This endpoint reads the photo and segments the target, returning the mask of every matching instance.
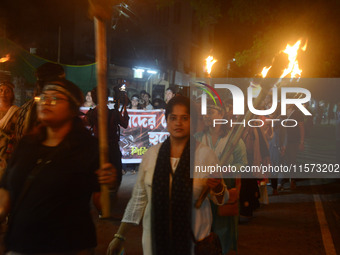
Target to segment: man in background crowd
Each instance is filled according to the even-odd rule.
[[[166,90],[165,95],[165,99],[166,105],[176,94],[175,89],[172,87],[170,87]]]

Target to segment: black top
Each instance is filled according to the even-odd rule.
[[[90,213],[90,200],[92,192],[99,191],[99,186],[95,172],[99,167],[97,140],[84,130],[73,130],[58,147],[45,147],[34,137],[24,137],[18,145],[10,161],[0,186],[10,191],[11,203],[11,208],[8,231],[6,238],[6,248],[12,251],[24,253],[36,253],[63,252],[91,248],[96,246],[95,228]],[[27,177],[35,166],[46,157],[50,157],[33,181],[22,199],[17,203],[23,186]]]
[[[111,144],[117,144],[120,140],[120,126],[124,127],[122,128],[127,128],[128,124],[129,118],[127,111],[123,110],[123,112],[121,112],[116,109],[108,109],[108,118],[107,122],[108,126],[108,142]],[[86,114],[86,118],[90,126],[95,137],[98,137],[98,111],[97,106],[96,108],[90,109]]]
[[[287,127],[287,142],[292,143],[300,143],[300,138],[301,138],[299,125],[298,125],[294,127]],[[297,123],[300,123],[304,121],[304,117],[301,111],[297,109],[294,110],[294,111],[289,118],[289,119],[293,119],[297,121]],[[286,124],[290,125],[292,125],[295,123],[292,123],[291,121]]]

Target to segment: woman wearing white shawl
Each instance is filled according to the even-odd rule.
[[[7,161],[12,151],[15,140],[15,134],[16,114],[18,107],[13,105],[14,99],[14,86],[11,82],[7,81],[2,81],[0,84],[0,180],[7,165]]]

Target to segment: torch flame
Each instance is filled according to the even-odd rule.
[[[212,66],[218,61],[212,57],[214,56],[209,56],[204,60],[206,61],[205,70],[208,73],[209,77],[212,69]]]
[[[308,40],[307,39],[305,44],[301,49],[302,51],[306,51],[307,47]]]
[[[301,40],[299,40],[292,46],[288,44],[287,43],[286,49],[281,52],[283,52],[288,55],[288,57],[289,63],[287,68],[285,69],[280,77],[281,78],[285,78],[289,73],[292,79],[293,78],[301,77],[302,70],[299,67],[299,65],[297,59],[298,51],[300,48]],[[305,51],[307,47],[307,40],[305,44],[301,49],[301,50]]]
[[[10,54],[8,54],[4,57],[0,58],[0,63],[3,63],[9,60],[10,58]]]
[[[261,72],[262,77],[265,78],[267,76],[268,72],[271,68],[272,66],[268,67],[264,67]]]

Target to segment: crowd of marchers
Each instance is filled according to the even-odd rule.
[[[1,245],[2,251],[9,255],[40,254],[67,254],[72,255],[93,254],[97,245],[96,232],[91,213],[92,207],[101,212],[100,185],[107,185],[112,193],[117,194],[122,178],[122,157],[119,146],[120,128],[128,128],[129,117],[127,109],[141,110],[164,109],[169,136],[164,142],[149,148],[138,168],[138,176],[119,228],[108,247],[107,254],[121,254],[126,241],[126,233],[134,226],[143,222],[143,233],[142,242],[144,254],[209,254],[237,254],[239,217],[252,217],[254,211],[262,204],[268,203],[267,183],[271,183],[275,196],[284,188],[286,177],[279,175],[269,179],[263,176],[222,178],[222,175],[196,172],[190,177],[192,165],[230,165],[234,166],[295,164],[298,152],[303,150],[306,133],[306,120],[298,109],[290,107],[287,114],[299,124],[293,128],[286,128],[279,125],[265,125],[254,128],[246,128],[228,158],[223,157],[232,133],[232,128],[211,124],[214,119],[233,119],[232,102],[226,101],[222,106],[208,101],[206,116],[199,116],[191,106],[198,101],[179,94],[171,87],[166,90],[164,99],[156,97],[151,103],[150,96],[145,90],[128,98],[124,90],[116,90],[113,108],[108,109],[108,163],[100,165],[98,142],[99,119],[96,88],[84,95],[77,85],[67,80],[63,68],[57,64],[48,63],[38,67],[35,73],[37,79],[34,97],[20,107],[14,105],[14,85],[9,81],[0,81],[0,220],[6,228]],[[281,118],[278,111],[269,116],[256,116],[265,123],[266,118]],[[263,109],[271,107],[270,96],[262,104]],[[79,111],[82,106],[91,108],[85,115]],[[290,188],[295,188],[295,179],[290,179]]]

